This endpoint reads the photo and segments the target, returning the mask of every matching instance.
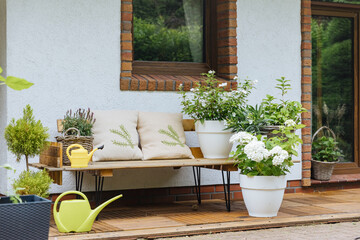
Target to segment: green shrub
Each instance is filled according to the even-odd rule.
[[[15,180],[13,184],[13,188],[16,192],[16,194],[23,195],[31,195],[33,194],[42,197],[47,198],[49,195],[49,191],[50,185],[53,181],[50,177],[46,170],[36,172],[32,171],[24,171],[19,175],[18,179]]]
[[[5,138],[7,142],[8,149],[17,156],[17,161],[20,161],[21,157],[25,155],[27,170],[29,170],[28,165],[28,158],[40,154],[43,150],[48,144],[46,139],[50,136],[47,132],[49,129],[43,126],[40,120],[36,121],[33,115],[33,111],[29,104],[23,109],[23,117],[17,120],[13,119],[5,129]]]
[[[63,132],[70,128],[75,128],[79,130],[80,132],[80,136],[92,136],[92,128],[95,121],[94,116],[94,114],[90,111],[89,107],[87,110],[79,108],[73,115],[72,109],[67,111],[65,117],[64,115],[63,128]],[[66,134],[71,135],[76,135],[77,131],[71,130]]]

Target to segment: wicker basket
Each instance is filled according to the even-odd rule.
[[[335,162],[324,162],[311,159],[312,164],[311,173],[313,179],[324,181],[328,181],[331,178],[335,164],[339,162],[339,160]],[[321,126],[315,133],[312,138],[312,143],[314,140],[316,135],[321,131],[326,129],[327,130],[331,133],[335,141],[336,141],[336,137],[334,132],[329,128],[326,126]]]
[[[70,165],[70,161],[66,155],[66,151],[69,146],[73,144],[79,144],[83,146],[87,151],[91,151],[93,148],[93,136],[80,136],[80,132],[78,129],[74,128],[68,128],[63,134],[63,136],[59,136],[55,137],[57,141],[57,142],[61,142],[63,145],[63,165]],[[70,130],[74,130],[77,131],[77,135],[67,135],[67,134]]]

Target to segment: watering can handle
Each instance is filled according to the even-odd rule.
[[[70,150],[75,147],[77,147],[81,149],[84,149],[82,145],[78,144],[73,144],[71,145],[67,148],[66,153],[69,159],[70,159]]]
[[[60,199],[66,195],[71,194],[75,194],[79,195],[85,199],[87,202],[88,200],[86,196],[86,195],[81,192],[77,191],[67,191],[58,196],[54,204],[54,208],[53,211],[56,212],[54,211],[58,212],[57,210],[57,206]]]

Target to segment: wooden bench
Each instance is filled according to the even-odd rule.
[[[39,163],[32,163],[30,166],[41,169],[46,169],[56,184],[62,185],[62,172],[64,171],[75,172],[76,190],[81,191],[84,172],[87,172],[91,174],[95,177],[95,199],[97,206],[100,202],[103,189],[104,178],[112,177],[114,170],[121,169],[134,169],[157,168],[171,168],[178,169],[182,167],[192,167],[194,179],[196,196],[199,204],[201,204],[201,168],[217,169],[221,171],[224,189],[225,201],[227,210],[230,211],[230,172],[239,170],[234,165],[234,161],[227,159],[205,159],[199,147],[190,147],[195,159],[181,159],[161,160],[133,161],[135,160],[127,161],[90,162],[87,168],[74,168],[62,165],[62,144],[60,143],[52,142],[49,148],[41,154]],[[183,122],[184,131],[195,131],[194,120],[184,119]],[[62,128],[61,120],[58,120],[58,131],[61,132]]]

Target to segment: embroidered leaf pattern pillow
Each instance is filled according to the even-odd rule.
[[[124,141],[122,141],[112,140],[112,143],[119,146],[124,147],[132,147],[130,148],[134,149],[134,144],[131,139],[131,136],[128,131],[124,126],[125,125],[120,125],[120,130],[114,129],[110,129],[110,132],[115,134],[121,137]]]
[[[184,147],[186,146],[182,143],[178,134],[171,125],[168,125],[168,130],[162,129],[161,129],[158,131],[159,133],[164,135],[172,139],[173,141],[162,140],[161,142],[165,145],[170,146],[174,146],[178,145],[182,147]]]

